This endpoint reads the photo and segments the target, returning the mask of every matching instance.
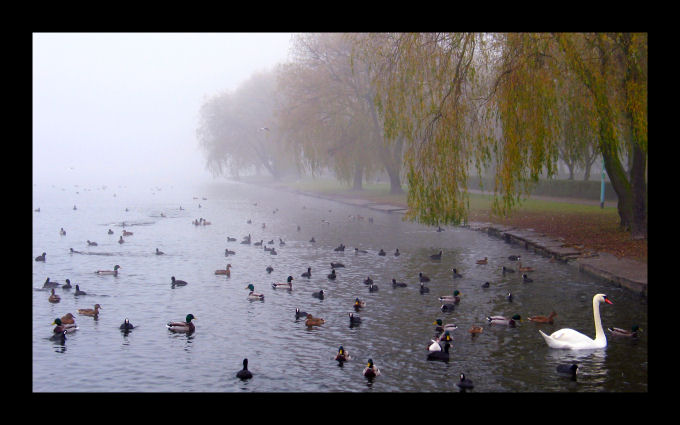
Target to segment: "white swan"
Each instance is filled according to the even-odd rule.
[[[572,329],[566,328],[553,332],[550,336],[539,330],[548,345],[552,348],[577,350],[580,349],[592,349],[603,348],[607,346],[607,342],[605,334],[602,327],[599,308],[600,303],[605,302],[609,304],[613,304],[605,294],[596,294],[593,298],[593,308],[595,327],[595,340],[589,337]]]

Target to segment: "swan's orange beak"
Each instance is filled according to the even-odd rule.
[[[609,304],[613,304],[613,302],[612,302],[607,298],[605,298],[604,301]]]

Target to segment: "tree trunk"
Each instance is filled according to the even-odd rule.
[[[363,176],[363,167],[359,165],[356,165],[355,168],[353,179],[353,185],[352,190],[360,191],[363,190],[362,184]]]
[[[631,179],[632,207],[631,235],[633,239],[647,239],[647,192],[645,176],[646,162],[646,156],[640,147],[636,144],[633,150],[633,157],[632,166],[630,174]]]

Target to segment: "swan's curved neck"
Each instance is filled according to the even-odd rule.
[[[598,342],[604,341],[606,345],[606,337],[602,326],[600,314],[600,300],[597,298],[593,298],[593,310],[595,326],[595,341]]]

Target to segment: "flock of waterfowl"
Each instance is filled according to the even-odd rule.
[[[549,347],[561,349],[588,349],[605,347],[607,343],[601,323],[599,309],[602,303],[613,304],[605,294],[596,294],[593,298],[593,311],[595,322],[595,339],[591,338],[577,331],[567,328],[561,329],[548,335],[538,330]],[[446,323],[437,318],[434,336],[427,345],[427,360],[448,362],[454,340],[452,335],[458,327],[452,323]],[[78,330],[73,313],[69,313],[55,319],[52,340],[65,341],[66,335]],[[168,331],[189,334],[195,332],[196,328],[193,322],[197,318],[190,312],[183,321],[169,321],[166,326]],[[526,283],[532,282],[527,273],[534,272],[533,268],[523,266],[519,255],[510,255],[507,260],[517,262],[517,268],[502,266],[502,274],[518,272],[522,274],[522,281]],[[486,325],[514,327],[523,319],[518,313],[511,317],[495,316],[486,316]],[[451,295],[441,295],[437,299],[441,304],[440,311],[451,312],[461,301],[462,294],[456,289]],[[72,284],[68,278],[63,286],[47,277],[42,288],[52,289],[47,302],[60,303],[60,296],[55,293],[55,288],[70,289]],[[306,327],[318,327],[325,323],[324,319],[296,308],[295,319],[304,319]],[[355,312],[348,313],[350,326],[361,324],[362,318],[357,314],[366,306],[366,302],[356,297],[353,306]],[[613,336],[636,337],[640,331],[639,326],[634,325],[630,331],[615,327],[606,328]],[[381,371],[370,357],[362,372],[363,376],[372,379],[381,375]],[[530,316],[527,320],[540,324],[554,324],[558,312],[553,311],[547,316]],[[253,301],[264,301],[265,295],[255,291],[255,285],[251,283],[244,288],[249,290],[246,299]],[[558,365],[557,372],[575,378],[578,364]],[[97,318],[103,307],[96,303],[92,309],[77,309],[79,315]],[[352,359],[347,349],[340,345],[334,360],[343,363]],[[460,380],[456,385],[463,391],[474,388],[473,382],[460,372]],[[421,272],[418,275],[420,294],[426,294],[431,291],[425,284],[431,279]],[[293,290],[293,276],[288,276],[286,283],[272,283],[272,289]],[[253,375],[248,369],[248,358],[243,360],[243,367],[236,376],[242,379],[250,379]],[[263,239],[251,245],[261,247],[272,255],[277,255],[275,248],[266,246],[274,244],[273,239],[265,244]],[[330,262],[331,271],[326,277],[332,281],[337,278],[336,269],[346,267],[340,262]],[[98,270],[93,273],[100,275],[117,275],[122,267],[116,264],[112,270]],[[378,291],[378,287],[368,275],[363,282],[370,292]],[[468,331],[473,338],[485,329],[480,325],[472,325]],[[231,264],[227,264],[225,269],[214,270],[215,275],[231,276]],[[119,330],[129,333],[134,327],[126,317]],[[185,286],[188,282],[171,277],[171,288]],[[431,260],[442,261],[443,249],[429,256]],[[392,277],[391,284],[394,289],[408,286]],[[475,261],[477,265],[489,265],[488,256]],[[324,299],[325,293],[321,290],[311,294],[315,298]],[[250,245],[253,237],[249,234],[239,243]],[[36,262],[46,262],[46,252],[34,258]],[[309,267],[300,276],[309,279],[313,269]],[[195,225],[212,224],[202,218],[191,223]],[[464,277],[453,267],[452,278],[456,279]],[[132,232],[124,230],[119,242],[124,243],[123,236],[133,236]],[[87,294],[76,285],[75,296]],[[347,247],[341,243],[334,251],[341,252]],[[368,254],[366,250],[354,249],[355,254]],[[236,253],[227,248],[224,255],[228,257]],[[385,256],[386,252],[381,248],[376,255]],[[484,282],[481,288],[490,288],[490,282]],[[226,242],[235,242],[236,238],[228,236]],[[88,246],[97,246],[96,242],[88,240]],[[401,254],[398,248],[392,253],[396,257]],[[155,255],[165,254],[156,247]],[[507,301],[512,301],[512,293],[506,295]],[[286,242],[279,238],[279,246],[284,246]],[[274,269],[267,265],[266,272],[271,273]],[[67,235],[62,227],[59,234]],[[71,248],[70,253],[80,253]],[[436,231],[443,231],[440,226]],[[109,229],[108,234],[114,233]],[[312,238],[311,243],[317,242]]]

